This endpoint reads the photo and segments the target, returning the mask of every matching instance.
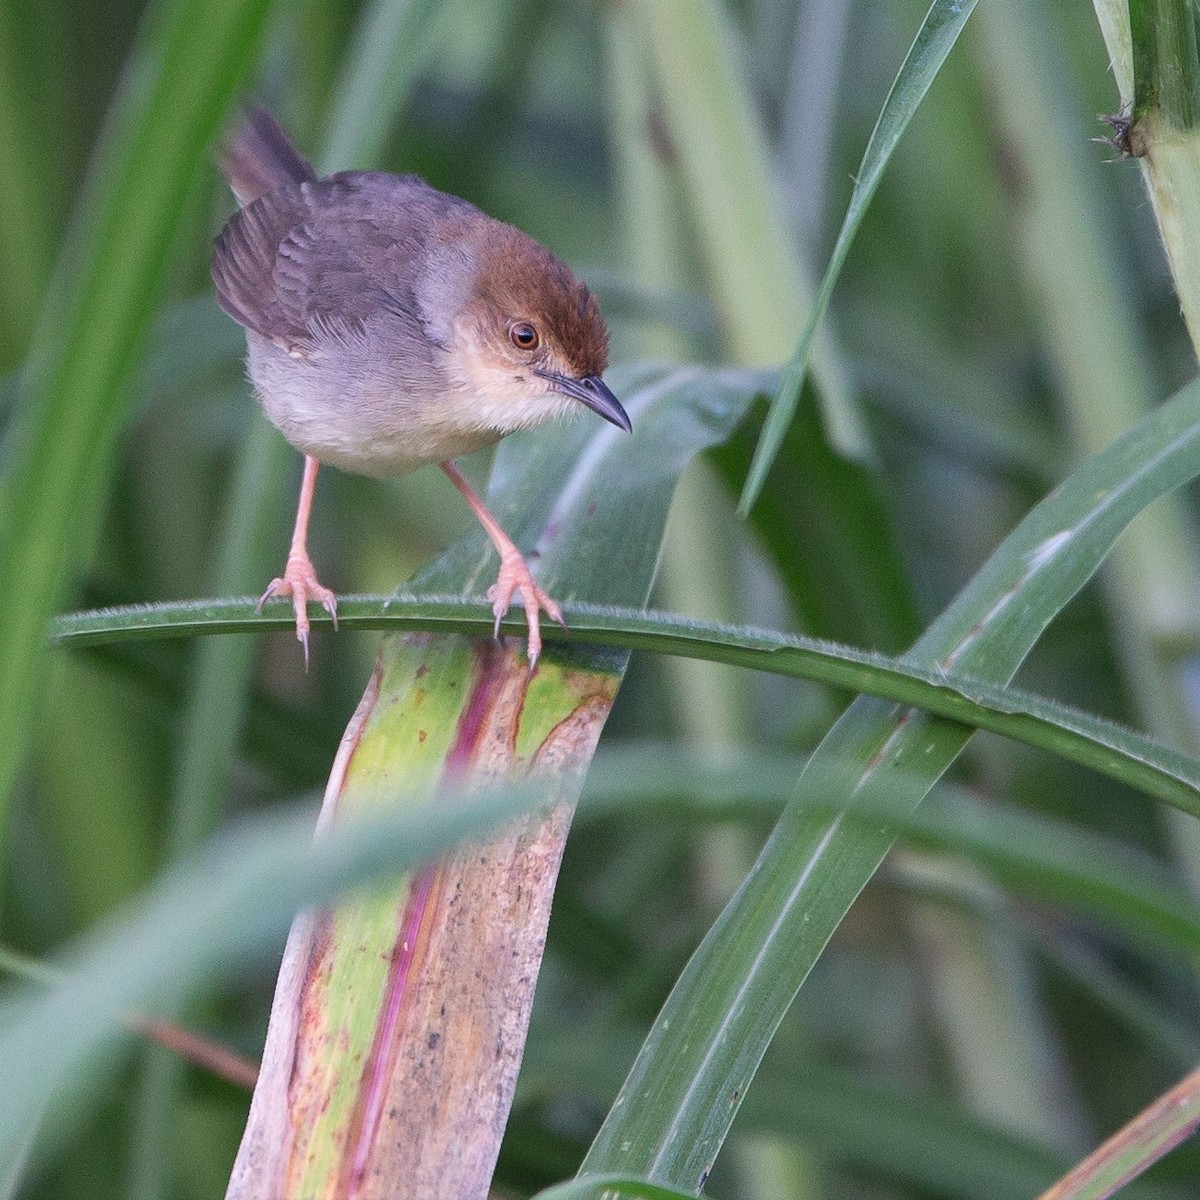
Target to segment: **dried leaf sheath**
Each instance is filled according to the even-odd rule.
[[[617,676],[547,655],[531,681],[520,649],[460,639],[406,638],[386,641],[370,685],[344,738],[327,788],[322,824],[385,804],[412,804],[435,783],[552,776],[559,802],[551,811],[531,814],[486,844],[471,845],[422,872],[391,896],[358,900],[330,913],[303,915],[292,931],[280,977],[259,1085],[228,1193],[230,1198],[486,1197],[521,1057],[557,870],[581,773],[591,756],[617,687]]]
[[[228,1193],[231,1200],[321,1200],[328,1197],[469,1200],[486,1196],[520,1056],[569,809],[627,661],[626,655],[583,646],[547,650],[531,682],[522,655],[489,643],[442,638],[386,641],[371,685],[343,741],[328,789],[323,823],[381,803],[415,803],[440,780],[520,776],[535,768],[558,777],[562,804],[553,814],[530,818],[483,850],[467,851],[435,868],[424,897],[408,908],[417,889],[339,907],[335,914],[298,920],[286,951],[258,1090]],[[619,385],[636,429],[632,437],[574,422],[539,431],[537,438],[502,443],[496,454],[487,501],[520,546],[536,549],[539,581],[556,599],[642,605],[648,598],[672,492],[680,473],[698,452],[728,436],[761,382],[756,377],[691,369],[629,371]],[[482,532],[457,544],[409,585],[432,594],[477,594],[495,565]]]

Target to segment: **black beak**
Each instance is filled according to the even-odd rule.
[[[537,372],[553,384],[555,389],[581,402],[606,420],[628,433],[632,433],[632,424],[622,405],[600,377],[595,375],[577,378],[550,372]]]

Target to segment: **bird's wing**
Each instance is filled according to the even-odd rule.
[[[302,357],[324,339],[360,335],[368,319],[389,312],[411,321],[416,310],[412,288],[413,265],[418,262],[434,204],[445,197],[414,177],[347,174],[272,190],[243,208],[231,218],[216,240],[212,273],[220,306],[239,323]]]

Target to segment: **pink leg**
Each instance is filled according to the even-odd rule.
[[[310,598],[319,601],[330,615],[336,629],[336,598],[333,592],[319,583],[306,547],[307,531],[319,465],[316,459],[305,455],[303,475],[293,536],[283,576],[271,581],[258,603],[259,612],[269,598],[291,596],[296,620],[296,635],[303,647],[307,669],[309,653],[308,641],[310,626],[306,607]]]
[[[501,563],[496,583],[486,594],[492,602],[497,637],[500,622],[510,606],[514,594],[519,594],[525,609],[528,631],[527,651],[531,672],[536,665],[541,649],[539,610],[543,608],[551,618],[565,628],[561,608],[536,583],[521,553],[452,461],[446,460],[439,465],[462,494],[498,551]]]

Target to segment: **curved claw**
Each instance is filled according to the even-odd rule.
[[[310,559],[306,556],[289,555],[284,574],[272,580],[258,601],[257,611],[261,612],[266,601],[272,598],[291,596],[296,625],[296,636],[303,649],[306,671],[309,663],[309,641],[310,625],[307,610],[309,600],[317,600],[330,615],[335,629],[337,628],[337,603],[335,593],[319,582]]]
[[[487,598],[493,601],[492,610],[495,617],[494,636],[499,636],[500,622],[507,612],[515,595],[519,595],[525,611],[528,632],[527,641],[527,654],[531,673],[535,669],[542,647],[539,616],[542,609],[553,620],[565,629],[566,625],[559,605],[537,585],[524,559],[518,554],[502,556],[500,569],[496,582],[487,592]]]

